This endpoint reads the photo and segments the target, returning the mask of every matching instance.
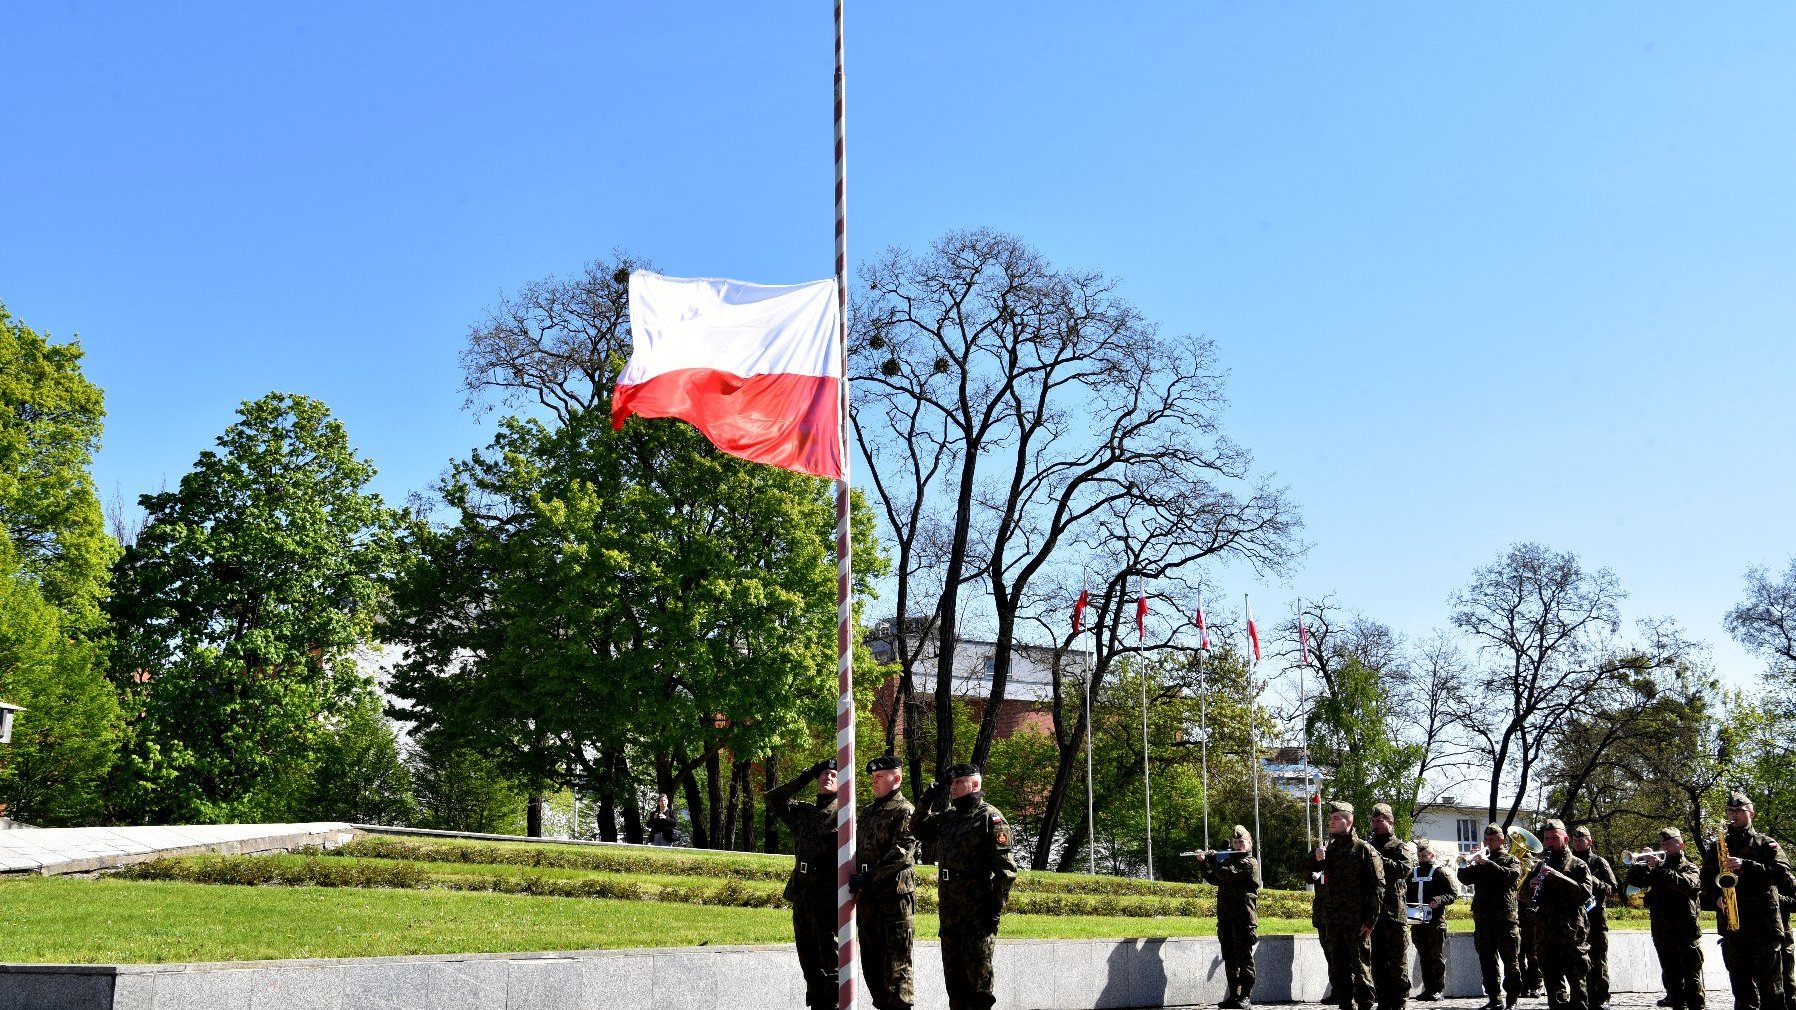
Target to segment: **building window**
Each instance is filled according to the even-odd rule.
[[[1468,852],[1479,846],[1479,839],[1477,822],[1470,818],[1459,818],[1456,823],[1458,847],[1461,852]]]
[[[995,674],[995,657],[987,657],[984,659],[983,668],[984,673],[989,676]]]

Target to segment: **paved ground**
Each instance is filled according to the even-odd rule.
[[[1659,1010],[1656,1003],[1664,994],[1659,991],[1635,993],[1613,993],[1610,1005],[1611,1010]],[[1463,999],[1450,999],[1425,1003],[1412,1000],[1406,1010],[1478,1010],[1487,1004],[1483,997]],[[1707,990],[1707,1005],[1710,1010],[1729,1010],[1733,1005],[1733,994],[1727,990]],[[1307,1003],[1256,1003],[1255,1007],[1276,1007],[1280,1010],[1338,1010],[1333,1004]],[[1543,998],[1519,1000],[1516,1010],[1547,1010],[1547,1001]]]
[[[348,842],[354,833],[350,825],[336,821],[289,824],[255,824],[86,828],[23,828],[0,831],[0,874],[31,873],[47,875],[90,872],[158,857],[208,852],[232,854],[289,851],[310,845],[331,848]]]

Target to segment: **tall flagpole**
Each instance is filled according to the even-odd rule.
[[[1257,748],[1256,728],[1254,718],[1254,678],[1257,671],[1258,660],[1252,621],[1250,600],[1244,593],[1244,602],[1250,632],[1249,639],[1250,669],[1247,688],[1249,752],[1249,769],[1253,784],[1255,814],[1254,839],[1254,851],[1263,858],[1263,840],[1261,836],[1260,805],[1260,774],[1261,770]]]
[[[1300,649],[1304,649],[1304,654],[1301,658],[1300,673],[1299,707],[1298,707],[1300,742],[1299,755],[1304,764],[1304,804],[1306,839],[1306,852],[1313,849],[1314,835],[1311,829],[1311,810],[1307,749],[1307,731],[1303,724],[1304,718],[1303,714],[1307,695],[1307,673],[1308,665],[1307,646],[1301,633],[1302,621],[1302,606],[1300,597],[1297,602],[1297,619],[1300,631],[1299,637]]]
[[[1202,761],[1202,789],[1204,850],[1210,850],[1208,786],[1207,745],[1209,734],[1207,719],[1207,707],[1208,685],[1203,681],[1202,664],[1203,651],[1200,647],[1198,655],[1198,669],[1200,689],[1200,749]]]
[[[1141,689],[1142,709],[1144,784],[1144,792],[1147,838],[1148,880],[1155,880],[1153,855],[1151,793],[1151,783],[1149,757],[1147,669],[1144,663],[1142,669],[1142,685]]]
[[[852,676],[852,640],[850,506],[849,412],[845,138],[845,84],[843,30],[843,0],[836,0],[834,7],[835,37],[834,107],[835,220],[835,275],[838,295],[840,376],[840,427],[842,434],[842,474],[837,486],[838,668],[839,694],[837,716],[838,771],[837,862],[838,1009],[853,1010],[856,1005],[855,904],[849,886],[855,847],[855,719]]]

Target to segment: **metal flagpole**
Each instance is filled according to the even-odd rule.
[[[1203,681],[1202,666],[1202,648],[1198,654],[1198,669],[1200,689],[1200,750],[1202,761],[1202,791],[1204,844],[1206,852],[1210,849],[1208,786],[1207,745],[1209,734],[1207,719],[1207,707],[1208,685]]]
[[[1151,882],[1154,878],[1151,797],[1151,785],[1149,756],[1147,670],[1145,663],[1142,668],[1141,681],[1144,780],[1144,794],[1146,818],[1147,840],[1148,878]]]
[[[1261,836],[1260,803],[1260,771],[1254,715],[1254,678],[1257,671],[1258,660],[1254,653],[1253,635],[1249,635],[1250,668],[1247,689],[1248,717],[1249,769],[1253,784],[1255,815],[1254,838],[1254,848],[1256,855],[1263,855],[1263,842]],[[1251,608],[1248,596],[1244,594],[1248,622],[1251,628]]]
[[[839,698],[837,716],[838,771],[837,862],[838,1009],[852,1010],[856,1007],[855,904],[849,886],[855,847],[855,720],[852,677],[852,568],[850,526],[850,487],[848,341],[845,138],[845,86],[843,30],[843,0],[836,0],[834,7],[835,40],[834,105],[835,223],[835,276],[838,296],[840,375],[839,421],[842,438],[842,474],[837,487],[836,508]]]
[[[1092,740],[1095,730],[1092,720],[1090,690],[1092,677],[1095,667],[1096,640],[1099,630],[1095,623],[1092,632],[1094,640],[1092,660],[1085,672],[1084,698],[1085,710],[1088,808],[1088,872],[1095,876],[1095,845],[1096,839],[1092,745]]]
[[[1312,817],[1310,809],[1309,776],[1307,754],[1307,730],[1303,727],[1305,702],[1307,697],[1307,671],[1308,665],[1307,648],[1299,634],[1300,647],[1306,650],[1300,666],[1300,684],[1298,716],[1299,720],[1300,740],[1304,745],[1297,750],[1304,765],[1304,796],[1306,843],[1305,851],[1312,850],[1315,836],[1312,832]],[[1302,613],[1301,599],[1297,600],[1297,619],[1301,628]]]

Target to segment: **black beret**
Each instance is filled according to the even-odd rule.
[[[823,769],[833,771],[838,770],[838,763],[836,758],[828,758],[819,763]]]
[[[973,763],[959,763],[949,767],[947,771],[947,779],[951,781],[959,778],[982,774],[980,765]]]
[[[887,754],[870,759],[866,766],[866,770],[869,774],[875,772],[897,770],[902,767],[900,759],[896,755]]]

